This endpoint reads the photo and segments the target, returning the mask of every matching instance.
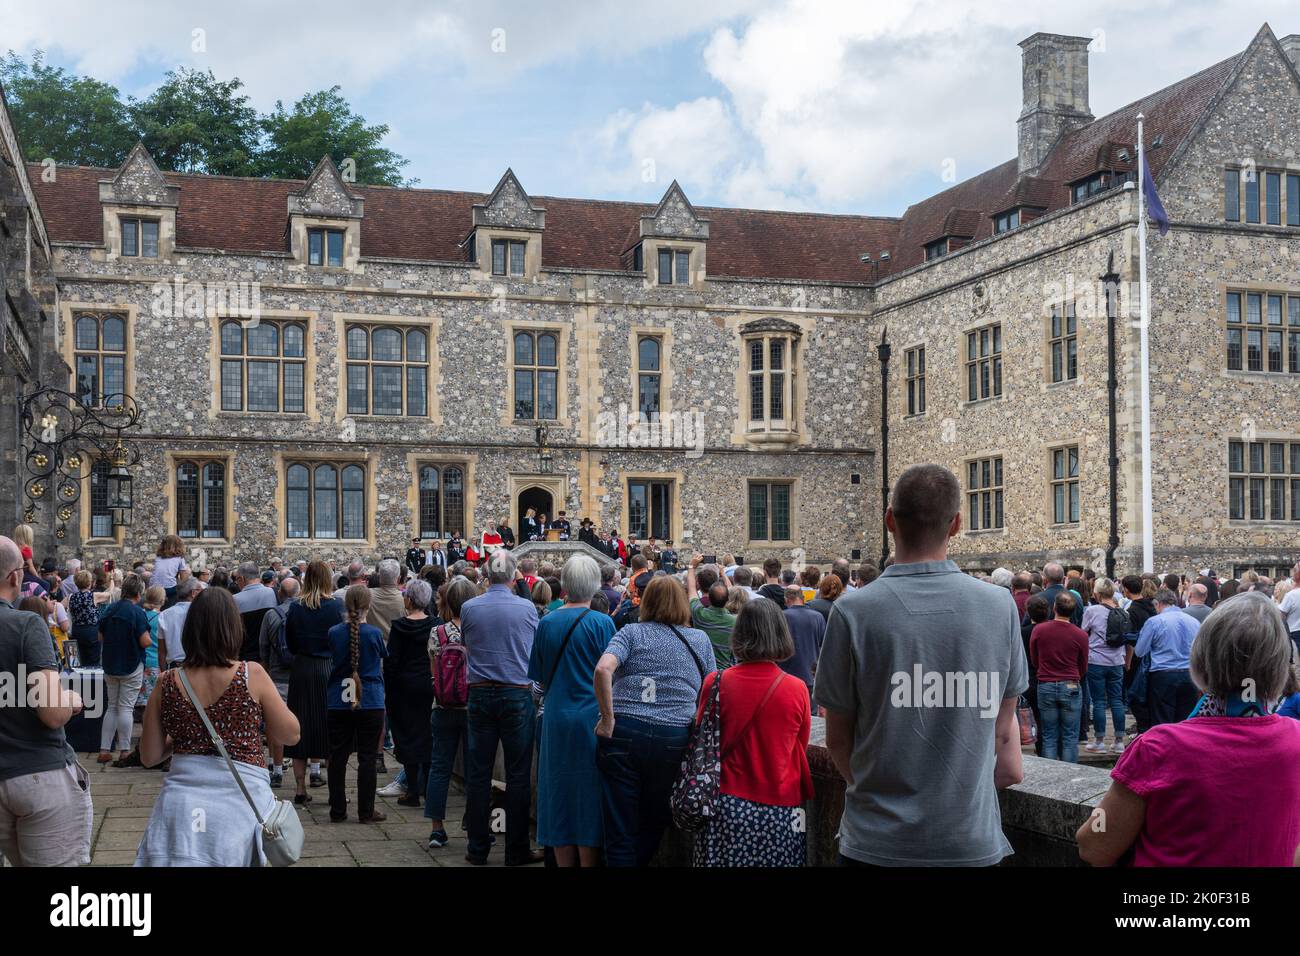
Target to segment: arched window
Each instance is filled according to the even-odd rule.
[[[401,416],[428,416],[429,359],[427,333],[421,329],[390,326],[350,326],[347,331],[346,403],[348,415]]]
[[[521,421],[558,419],[558,355],[559,339],[555,333],[520,331],[515,333],[513,354],[514,418]]]
[[[329,463],[294,463],[287,464],[285,475],[286,497],[286,538],[363,540],[366,536],[366,497],[367,471],[363,464],[336,465]]]
[[[220,406],[223,411],[239,411],[301,413],[305,411],[305,329],[301,324],[263,321],[245,328],[238,322],[224,322],[220,330]]]
[[[782,441],[793,440],[797,432],[795,401],[797,393],[798,349],[801,333],[799,327],[781,320],[770,319],[756,321],[742,328],[743,356],[748,397],[748,433],[760,437],[774,437]]]
[[[74,364],[77,396],[86,406],[97,407],[112,403],[105,400],[117,396],[119,401],[126,391],[127,336],[125,317],[111,313],[81,313],[74,319]]]

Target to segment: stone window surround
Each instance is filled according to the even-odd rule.
[[[291,253],[299,268],[315,273],[336,274],[357,272],[361,253],[360,244],[360,230],[361,222],[359,218],[326,217],[291,214],[289,228]],[[317,228],[344,232],[343,266],[308,265],[308,230]]]
[[[133,338],[140,306],[133,304],[122,304],[83,302],[61,302],[62,322],[65,330],[61,337],[61,356],[69,369],[68,391],[76,392],[75,337],[75,321],[79,314],[88,312],[121,314],[126,320],[125,337],[126,348],[124,390],[127,395],[134,396],[136,391]]]
[[[647,235],[641,240],[642,254],[642,270],[645,275],[646,288],[689,289],[698,290],[702,289],[706,276],[706,241],[700,240],[680,239]],[[690,280],[687,284],[675,283],[662,287],[659,282],[659,252],[661,248],[673,251],[675,268],[676,252],[688,252],[690,257]]]
[[[1054,530],[1079,531],[1085,529],[1083,490],[1084,461],[1083,446],[1081,442],[1075,441],[1051,445],[1045,449],[1046,455],[1047,492],[1046,513],[1048,517],[1047,526]],[[1054,497],[1055,484],[1075,482],[1079,489],[1079,521],[1055,522]],[[1056,451],[1064,451],[1071,448],[1075,449],[1078,469],[1078,475],[1072,479],[1068,477],[1059,481],[1055,478],[1053,456]],[[1005,526],[1006,463],[1004,458],[1003,466],[1004,522]],[[1066,502],[1068,516],[1068,496]]]
[[[1226,163],[1223,168],[1225,175],[1221,175],[1219,185],[1220,195],[1219,210],[1224,222],[1233,225],[1256,227],[1261,226],[1273,230],[1294,230],[1298,226],[1288,225],[1287,176],[1300,176],[1300,163],[1283,159],[1263,159],[1250,168],[1239,163]],[[1280,222],[1274,225],[1267,222],[1266,172],[1281,174]],[[1259,188],[1259,222],[1247,221],[1246,198],[1246,174],[1249,169],[1254,171]],[[1226,172],[1238,171],[1238,218],[1233,220],[1226,219]]]
[[[180,451],[169,450],[164,453],[166,472],[163,507],[163,523],[167,534],[178,534],[176,499],[177,486],[176,477],[177,468],[182,462],[191,461],[198,463],[217,461],[223,462],[225,466],[225,535],[220,538],[181,538],[187,547],[215,547],[230,546],[234,543],[238,514],[235,504],[238,487],[234,478],[235,452],[231,450],[220,451],[202,450]],[[200,472],[200,487],[203,478]]]
[[[928,394],[926,387],[926,381],[928,377],[928,364],[925,371],[918,372],[916,376],[909,376],[907,360],[910,353],[919,352],[923,361],[928,362],[925,342],[917,342],[910,344],[904,345],[902,349],[902,389],[901,406],[904,410],[903,419],[921,419],[927,416],[929,407]],[[915,413],[908,412],[908,383],[920,380],[920,393],[923,397],[925,407],[923,411]]]
[[[422,452],[414,452],[406,454],[408,482],[406,501],[411,523],[404,538],[408,540],[420,533],[419,522],[419,469],[426,464],[442,466],[460,466],[464,473],[464,515],[471,528],[461,529],[466,541],[470,540],[477,507],[477,492],[476,477],[477,457],[472,455],[451,454],[445,455]]]
[[[275,538],[272,547],[278,550],[315,546],[324,547],[352,546],[369,550],[376,549],[376,511],[380,456],[377,451],[368,453],[348,451],[332,452],[279,450],[275,452],[272,459],[276,483],[272,513],[276,516]],[[360,464],[365,470],[365,491],[364,510],[366,526],[366,538],[289,538],[287,534],[287,466],[294,463],[314,464],[325,463],[334,465],[340,470],[350,464]]]
[[[1300,331],[1296,326],[1289,325],[1289,298],[1300,296],[1300,285],[1286,286],[1276,283],[1250,281],[1230,282],[1216,282],[1218,326],[1220,345],[1219,371],[1222,376],[1228,378],[1242,378],[1254,381],[1269,380],[1290,384],[1296,381],[1297,373],[1287,371],[1287,333],[1294,330]],[[1267,321],[1267,295],[1280,295],[1283,299],[1282,325],[1270,327],[1283,333],[1283,372],[1272,372],[1265,369],[1251,371],[1247,367],[1246,344],[1243,339],[1242,369],[1231,369],[1227,368],[1227,334],[1229,329],[1227,303],[1227,295],[1232,292],[1242,293],[1242,328],[1252,327],[1245,322],[1247,294],[1259,294],[1264,298],[1261,305],[1263,322],[1257,327],[1265,332],[1270,328]],[[1267,366],[1267,339],[1264,343],[1263,364]]]
[[[983,315],[958,330],[960,376],[959,393],[963,398],[958,404],[959,408],[971,407],[1001,401],[1007,396],[1005,326],[1001,318],[991,319]],[[995,354],[1002,359],[1002,393],[973,398],[969,398],[969,382],[967,342],[968,335],[986,328],[991,330],[995,327],[1001,327],[1001,349],[996,353],[990,352],[990,360]]]
[[[480,225],[475,228],[472,238],[475,258],[472,264],[475,273],[472,277],[478,280],[496,283],[534,281],[539,277],[542,254],[542,234],[538,231],[493,227]],[[524,275],[493,275],[492,270],[492,245],[494,240],[525,241]],[[510,266],[507,261],[507,273]]]
[[[297,322],[305,326],[304,412],[221,411],[221,368],[220,331],[223,323],[232,320],[231,316],[210,315],[209,369],[210,385],[208,419],[230,418],[248,420],[270,417],[286,417],[295,421],[320,423],[320,413],[315,394],[317,355],[318,311],[269,310],[263,309],[258,321]],[[251,320],[234,318],[233,321],[249,322]]]
[[[419,328],[428,335],[427,387],[426,404],[429,413],[420,420],[427,420],[432,428],[442,427],[442,418],[437,386],[441,373],[437,339],[439,328],[438,317],[426,314],[406,316],[400,315],[339,312],[330,312],[335,327],[338,361],[337,373],[339,385],[336,398],[335,422],[341,424],[349,418],[356,422],[373,422],[390,423],[403,420],[408,416],[364,415],[351,415],[347,412],[346,367],[348,362],[346,351],[346,328],[355,325],[364,325],[371,329],[383,326],[396,326],[404,329]]]
[[[747,475],[740,478],[740,499],[743,503],[744,540],[746,550],[780,548],[791,548],[800,540],[798,503],[803,479],[799,477],[792,477],[765,475]],[[750,539],[749,534],[749,489],[752,484],[781,484],[790,486],[790,539]],[[769,530],[771,526],[770,501],[769,501]]]
[[[1282,443],[1287,445],[1285,464],[1290,467],[1289,444],[1300,443],[1300,434],[1271,431],[1256,431],[1252,441],[1265,443],[1265,473],[1251,472],[1249,458],[1249,440],[1244,439],[1239,433],[1229,433],[1222,439],[1221,464],[1224,481],[1223,507],[1225,516],[1231,515],[1230,477],[1242,477],[1248,480],[1252,477],[1269,478],[1268,443]],[[1263,519],[1252,519],[1248,517],[1237,519],[1226,517],[1228,527],[1234,529],[1248,529],[1254,531],[1280,531],[1295,535],[1298,522],[1289,519],[1277,520],[1267,517]],[[1244,443],[1245,471],[1237,473],[1231,472],[1230,455],[1230,443],[1240,441]],[[1284,480],[1300,479],[1300,475],[1288,472],[1278,474]],[[1249,514],[1249,485],[1247,485],[1244,499],[1247,516]],[[1266,484],[1264,504],[1266,516],[1269,508],[1268,489]],[[1288,515],[1290,506],[1290,490],[1288,486],[1286,503]]]
[[[124,258],[134,261],[141,260],[150,263],[167,263],[172,259],[176,245],[176,208],[167,206],[131,204],[103,203],[102,208],[104,254],[109,261]],[[153,220],[159,222],[158,253],[157,258],[147,258],[139,256],[122,257],[122,220],[132,218]]]
[[[803,421],[806,397],[806,377],[798,373],[806,356],[794,346],[801,345],[812,329],[808,322],[768,316],[738,316],[727,320],[727,325],[735,327],[737,336],[736,407],[736,425],[732,437],[733,444],[748,444],[764,448],[793,446],[803,438],[801,425]],[[778,337],[786,338],[787,385],[785,426],[773,429],[770,417],[760,421],[750,421],[749,342],[755,339],[769,340]],[[765,411],[771,411],[765,386]],[[765,356],[770,355],[770,346],[765,344]]]
[[[639,481],[654,482],[669,482],[672,486],[672,493],[669,511],[669,534],[666,538],[673,540],[676,546],[681,543],[684,526],[682,514],[682,502],[685,479],[683,471],[665,472],[637,471],[618,471],[618,484],[621,494],[620,515],[618,529],[630,543],[630,483]]]
[[[162,257],[160,245],[162,227],[161,216],[155,215],[119,215],[118,219],[119,229],[119,245],[118,250],[120,257],[125,258],[155,261]],[[156,224],[158,228],[158,241],[156,250],[159,255],[147,256],[144,252],[144,224],[150,222]],[[125,238],[126,230],[123,224],[128,221],[135,223],[133,230],[135,234],[136,252],[133,256],[125,253]]]
[[[633,430],[636,417],[639,413],[639,340],[644,337],[657,339],[660,344],[660,371],[659,414],[661,422],[670,420],[673,406],[672,399],[673,372],[672,365],[672,353],[673,333],[670,326],[633,325],[629,330],[630,379],[632,400],[629,404],[629,433]]]
[[[1044,380],[1049,388],[1076,385],[1083,381],[1083,363],[1086,341],[1083,332],[1085,324],[1077,306],[1077,300],[1049,303],[1044,319],[1043,370]],[[1052,308],[1060,308],[1062,319],[1062,334],[1058,340],[1062,342],[1062,379],[1056,382],[1052,380]],[[1076,373],[1074,378],[1067,377],[1067,368],[1068,356],[1065,349],[1065,345],[1071,337],[1075,340],[1076,350]],[[1065,334],[1065,318],[1072,306],[1075,313],[1075,331],[1073,335]],[[1003,394],[1006,386],[1005,327],[1003,333]]]
[[[976,537],[1005,535],[1008,529],[1007,516],[1007,480],[1009,475],[1005,453],[999,449],[973,451],[961,458],[961,472],[958,476],[961,493],[961,506],[962,524],[960,537]],[[973,491],[968,485],[970,464],[984,459],[1001,459],[1003,466],[1002,485],[989,485],[990,490],[1002,489],[1003,495],[1003,522],[1001,527],[973,529],[969,524],[969,496]]]
[[[551,429],[566,429],[572,427],[572,419],[568,373],[568,326],[547,321],[507,320],[502,326],[505,332],[504,343],[506,349],[504,368],[508,376],[505,393],[506,399],[500,423],[504,427],[525,427],[531,430],[541,424]],[[557,336],[557,418],[553,420],[547,419],[515,419],[514,414],[514,338],[517,332],[529,332],[533,333],[550,332]]]

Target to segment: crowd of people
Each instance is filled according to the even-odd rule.
[[[825,718],[825,748],[846,785],[838,848],[843,865],[993,865],[1012,852],[1001,827],[997,791],[1023,780],[1022,752],[1031,742],[1042,757],[1076,762],[1079,750],[1118,755],[1101,829],[1086,822],[1077,835],[1082,858],[1100,864],[1288,865],[1300,848],[1300,671],[1300,564],[1278,585],[1253,573],[1223,582],[1213,573],[1105,577],[1050,561],[1039,569],[966,574],[948,556],[949,539],[961,530],[960,488],[950,471],[927,464],[900,475],[885,519],[897,550],[883,568],[836,559],[827,569],[691,555],[683,567],[670,542],[635,545],[581,523],[578,535],[610,560],[574,554],[558,566],[515,554],[505,521],[466,546],[415,541],[406,556],[333,568],[321,560],[191,569],[174,535],[131,569],[33,563],[30,527],[0,540],[0,670],[28,668],[41,705],[0,711],[0,850],[18,865],[88,862],[90,787],[62,731],[82,703],[57,677],[72,665],[102,667],[106,699],[98,760],[168,770],[137,853],[138,865],[262,865],[266,855],[252,805],[269,814],[291,765],[295,806],[327,787],[330,821],[383,822],[377,795],[425,812],[431,851],[448,847],[448,825],[463,826],[469,863],[486,864],[501,833],[504,865],[648,866],[673,822],[670,795],[711,705],[720,726],[718,799],[691,843],[695,866],[803,866],[807,853],[803,808],[814,793],[807,752],[813,717]],[[446,820],[449,789],[459,759],[466,795],[464,820]],[[235,788],[195,703],[217,729],[250,797]],[[505,779],[504,827],[494,826],[492,779]],[[528,513],[520,538],[535,539],[556,523]],[[356,758],[356,807],[349,807],[347,765]],[[201,833],[190,824],[200,794],[208,823]],[[389,752],[400,770],[381,788]]]

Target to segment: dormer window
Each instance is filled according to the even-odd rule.
[[[658,253],[659,264],[658,277],[659,284],[668,285],[676,284],[687,285],[690,281],[690,251],[684,250],[660,249]]]
[[[340,267],[343,265],[344,231],[332,229],[313,228],[308,230],[308,264],[314,266]]]
[[[521,240],[496,239],[492,241],[492,274],[498,276],[525,276],[525,260],[526,242]]]
[[[1119,185],[1134,178],[1134,174],[1130,173],[1113,174],[1108,171],[1100,171],[1070,185],[1071,204],[1082,202],[1099,193]]]
[[[159,221],[155,220],[134,218],[121,218],[122,240],[122,257],[135,257],[158,258]]]
[[[949,239],[945,237],[926,244],[924,248],[926,262],[946,255],[949,251]]]
[[[1007,232],[1019,227],[1021,223],[1020,208],[1010,210],[999,215],[995,216],[995,221],[994,230],[995,234],[999,234]]]

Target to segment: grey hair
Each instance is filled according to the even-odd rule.
[[[432,586],[426,580],[417,578],[408,583],[405,590],[405,596],[412,606],[422,611],[427,611],[432,600],[433,592]]]
[[[180,582],[177,586],[176,596],[178,601],[185,601],[190,599],[200,591],[204,589],[205,585],[196,577],[191,576]]]
[[[561,583],[567,602],[577,604],[588,604],[601,585],[601,571],[596,561],[588,556],[580,554],[569,558],[564,564],[561,570]]]
[[[346,574],[350,581],[358,581],[366,576],[364,563],[359,559],[351,562],[348,566]]]
[[[236,573],[246,581],[260,581],[260,570],[257,564],[251,561],[244,561],[238,567]]]
[[[490,584],[505,584],[510,582],[514,579],[516,572],[516,563],[512,554],[503,548],[494,551],[488,561],[488,577]]]
[[[992,571],[990,577],[993,584],[1005,588],[1010,589],[1014,576],[1009,569],[998,567]]]
[[[378,563],[377,570],[380,586],[392,586],[397,583],[400,573],[400,567],[396,559],[387,558],[382,560]]]
[[[1294,648],[1281,613],[1269,598],[1259,592],[1243,592],[1219,604],[1200,627],[1191,648],[1189,668],[1192,679],[1201,690],[1223,698],[1240,694],[1253,683],[1255,700],[1262,704],[1273,701],[1282,695],[1288,684],[1291,658]]]
[[[282,599],[291,599],[297,596],[301,590],[301,584],[297,578],[290,574],[282,578],[279,582],[279,587]]]
[[[1056,562],[1049,562],[1044,565],[1042,573],[1044,578],[1050,582],[1057,583],[1062,583],[1065,579],[1065,572],[1063,566]]]

